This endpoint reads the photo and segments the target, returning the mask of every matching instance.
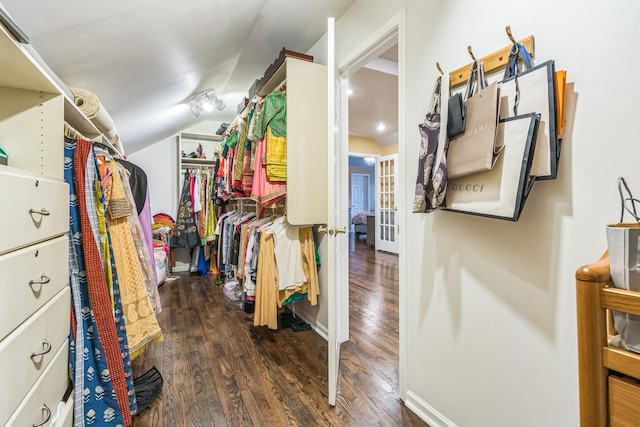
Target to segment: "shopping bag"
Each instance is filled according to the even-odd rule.
[[[635,204],[637,200],[633,198],[624,179],[618,177],[618,186],[621,202],[621,210],[620,223],[606,225],[606,234],[611,276],[614,287],[634,291],[640,291],[640,223],[640,219],[637,214]],[[613,342],[620,345],[625,349],[640,353],[640,317],[624,313],[613,311],[615,328],[619,336]],[[636,222],[624,223],[624,212],[629,212]]]
[[[447,138],[453,138],[461,134],[465,131],[466,123],[466,110],[463,97],[460,92],[449,98],[448,107],[447,134]]]
[[[447,175],[446,160],[447,126],[442,126],[442,122],[447,124],[448,102],[442,102],[443,87],[448,92],[450,78],[446,75],[437,78],[431,98],[430,107],[424,121],[419,126],[421,142],[418,165],[418,170],[413,205],[413,213],[428,213],[443,207],[446,190]]]
[[[565,107],[566,101],[566,78],[567,74],[566,70],[559,70],[555,72],[556,80],[556,93],[557,115],[557,129],[558,139],[562,138],[563,133],[566,123]]]
[[[526,50],[523,45],[519,44],[511,51],[501,88],[500,119],[530,113],[536,113],[541,115],[540,127],[532,168],[532,174],[539,180],[556,178],[560,149],[557,130],[555,62],[551,60],[534,67],[531,60],[522,59]],[[518,64],[523,64],[524,71],[520,71]]]
[[[540,120],[540,114],[527,114],[500,120],[497,130],[497,143],[504,150],[492,170],[481,172],[455,179],[449,179],[446,200],[446,209],[450,211],[514,221],[518,220],[522,211],[535,179],[531,174],[532,162]]]
[[[451,179],[491,169],[500,155],[501,147],[496,147],[496,132],[500,104],[500,84],[497,82],[487,85],[484,75],[484,67],[481,62],[475,61],[472,66],[466,90],[464,103],[466,112],[465,130],[462,134],[450,139],[447,153],[448,175]]]

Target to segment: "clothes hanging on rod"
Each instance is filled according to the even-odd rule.
[[[110,426],[132,425],[132,417],[137,411],[126,329],[123,313],[120,286],[116,269],[111,267],[114,262],[104,214],[104,200],[97,172],[97,161],[90,142],[65,138],[65,180],[70,186],[70,257],[69,272],[73,298],[72,302],[70,344],[70,358],[71,374],[74,384],[75,402],[74,415],[78,423],[94,424],[98,419],[101,425]],[[121,314],[114,318],[113,313]]]
[[[317,274],[317,260],[312,228],[288,225],[284,216],[259,219],[254,212],[244,213],[237,211],[230,211],[220,216],[216,232],[218,239],[218,264],[221,272],[229,282],[241,281],[245,307],[248,303],[254,307],[254,325],[277,329],[277,309],[302,299],[307,299],[311,305],[317,305],[319,292],[319,282]]]
[[[131,359],[139,354],[149,345],[162,339],[162,333],[155,316],[161,309],[156,287],[154,270],[137,207],[130,187],[127,169],[108,155],[98,158],[92,142],[81,138],[76,140],[65,135],[65,181],[69,184],[70,197],[69,280],[72,291],[72,302],[70,336],[70,367],[74,390],[74,411],[75,425],[130,426],[142,403],[147,406],[162,390],[162,379],[161,375],[144,375],[134,380],[131,368]],[[141,400],[137,400],[137,386],[146,388]],[[65,129],[66,135],[72,135],[71,129]]]
[[[237,127],[227,130],[225,139],[221,144],[221,165],[218,175],[220,182],[218,194],[220,198],[236,197],[249,197],[264,206],[286,195],[286,91],[276,90],[263,98],[259,98],[246,115],[238,118]]]
[[[191,193],[191,173],[189,169],[185,173],[176,223],[174,234],[171,240],[171,247],[176,248],[180,247],[185,248],[192,248],[197,247],[200,243],[200,238],[195,221],[195,215],[193,207],[193,203]]]
[[[105,183],[105,197],[107,204],[107,222],[113,245],[115,262],[120,277],[122,300],[125,307],[124,314],[131,358],[135,358],[151,344],[162,340],[162,332],[156,317],[156,307],[160,302],[153,272],[153,265],[145,243],[144,234],[140,225],[126,174],[126,169],[113,160],[108,162],[106,166],[112,171]]]

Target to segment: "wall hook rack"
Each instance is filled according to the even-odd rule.
[[[488,75],[505,68],[513,43],[476,60],[483,62],[486,74]],[[452,89],[460,86],[466,83],[468,79],[470,70],[473,63],[469,63],[450,72],[450,85]],[[523,44],[533,59],[535,52],[534,37],[531,35],[516,41],[516,43]],[[475,63],[476,59],[469,44],[468,51]]]

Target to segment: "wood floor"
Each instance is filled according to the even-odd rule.
[[[154,365],[161,371],[165,382],[162,394],[149,410],[135,419],[134,427],[157,426],[367,426],[426,426],[421,420],[404,406],[398,397],[398,279],[397,256],[372,250],[363,241],[352,241],[350,256],[350,341],[342,345],[338,399],[335,409],[327,404],[327,342],[313,331],[294,332],[290,329],[273,331],[263,327],[253,327],[251,316],[242,311],[240,303],[230,300],[210,278],[182,276],[180,280],[167,283],[159,289],[164,310],[158,318],[165,334],[165,342],[153,346],[134,361],[134,375],[139,375]]]

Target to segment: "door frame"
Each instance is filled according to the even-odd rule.
[[[406,47],[406,9],[402,8],[399,12],[392,17],[361,42],[348,54],[339,60],[338,67],[338,78],[346,80],[348,76],[359,69],[372,59],[378,56],[394,44],[398,45],[398,176],[402,177],[407,165],[406,152]],[[398,258],[399,266],[398,270],[399,276],[399,397],[405,402],[407,393],[407,308],[408,304],[406,264],[407,240],[401,235],[402,229],[398,227],[400,243]],[[407,224],[407,213],[403,179],[401,177],[396,184],[396,197],[398,208],[398,218],[399,224]],[[348,145],[348,137],[343,136],[347,132],[342,132],[341,143]],[[347,97],[346,90],[348,85],[342,84],[342,98]],[[349,123],[344,119],[348,117],[348,108],[346,113],[343,108],[342,115],[343,123]],[[346,299],[346,317],[348,320],[348,293]],[[348,182],[343,182],[342,189],[349,187]],[[339,315],[345,316],[344,308]],[[345,298],[344,293],[340,298]]]

